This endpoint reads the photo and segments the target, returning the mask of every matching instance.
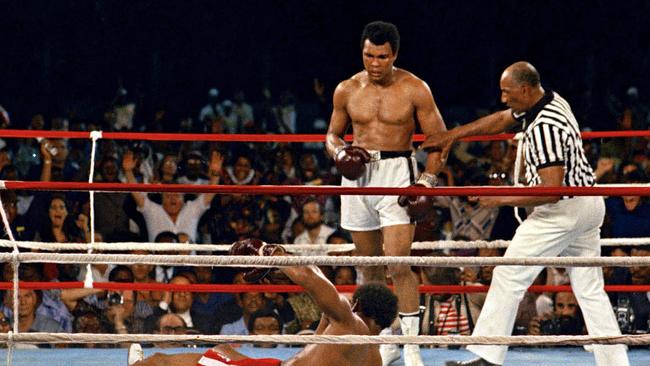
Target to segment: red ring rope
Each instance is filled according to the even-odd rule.
[[[237,194],[260,195],[307,195],[311,194],[322,195],[410,195],[433,196],[587,196],[624,196],[629,195],[650,196],[650,186],[610,187],[601,186],[589,187],[514,187],[478,186],[426,188],[422,187],[397,188],[387,187],[349,187],[327,186],[272,185],[213,185],[112,183],[61,182],[21,181],[4,181],[5,189],[84,191],[95,191],[130,192],[134,191],[143,192],[162,192]]]
[[[295,293],[304,291],[303,287],[296,285],[255,285],[251,284],[241,285],[217,284],[201,284],[181,285],[158,283],[130,283],[108,282],[94,282],[92,288],[106,290],[166,291],[178,292],[183,291],[191,292],[228,293],[255,292],[270,292]],[[422,285],[418,287],[419,293],[486,293],[490,286],[454,285]],[[40,290],[51,289],[75,289],[84,288],[83,282],[25,282],[21,281],[18,286],[22,289],[36,289]],[[650,285],[609,285],[604,288],[609,292],[650,292]],[[567,285],[556,286],[544,285],[533,285],[527,291],[532,292],[572,292],[571,287]],[[335,286],[339,292],[350,293],[355,291],[357,285],[345,285],[341,286]],[[9,290],[13,288],[13,282],[0,282],[0,290]]]
[[[165,141],[212,141],[235,142],[325,142],[325,135],[321,134],[208,134],[186,133],[149,133],[127,132],[102,132],[103,139],[130,140]],[[90,132],[80,131],[21,130],[0,130],[0,137],[23,138],[35,138],[39,137],[52,138],[90,138]],[[587,132],[580,133],[583,139],[590,139],[612,137],[650,137],[650,130],[628,130],[626,131],[609,131]],[[497,134],[492,135],[475,136],[461,139],[461,141],[500,141],[513,139],[514,134]],[[424,135],[418,134],[413,136],[413,141],[419,142],[424,141]],[[353,141],[352,135],[345,135],[345,141]]]

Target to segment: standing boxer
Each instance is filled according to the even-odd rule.
[[[425,135],[429,136],[447,130],[427,84],[408,71],[393,66],[398,54],[400,38],[397,28],[393,24],[377,21],[365,25],[361,39],[362,55],[364,70],[341,82],[334,92],[333,109],[325,146],[343,177],[342,187],[405,187],[415,184],[428,187],[436,186],[436,176],[443,164],[437,151],[428,155],[424,174],[418,176],[416,162],[412,155],[412,139],[417,121]],[[425,197],[401,197],[391,196],[341,196],[341,226],[351,232],[357,255],[366,256],[409,256],[414,233],[414,219],[427,212],[432,203]],[[396,287],[402,331],[404,335],[417,335],[419,331],[419,298],[417,290],[418,280],[408,265],[388,266],[388,273]],[[383,267],[359,267],[363,283],[385,281]],[[417,345],[405,345],[404,358],[406,366],[423,366]],[[342,138],[351,124],[355,142],[347,146]],[[391,355],[381,352],[385,366],[400,355],[399,350]]]

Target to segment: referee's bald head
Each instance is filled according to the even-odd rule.
[[[536,87],[540,86],[540,75],[532,64],[524,61],[520,61],[511,65],[504,71],[504,75],[509,74],[514,82],[519,85],[524,84],[528,85],[532,87]]]

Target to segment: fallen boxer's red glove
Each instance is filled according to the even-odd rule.
[[[334,161],[337,168],[343,176],[350,180],[355,180],[361,177],[365,173],[366,169],[365,164],[369,162],[371,158],[370,154],[363,148],[356,146],[346,146],[337,148],[334,155]]]
[[[272,256],[278,254],[282,254],[286,253],[282,246],[273,244],[268,244],[259,239],[250,238],[252,239],[244,239],[233,243],[229,251],[229,255],[258,256]],[[257,282],[268,275],[274,268],[257,268],[249,271],[244,274],[243,279],[247,282],[252,283]]]
[[[398,200],[398,204],[403,207],[406,207],[408,215],[416,221],[423,221],[428,215],[432,213],[434,204],[432,196],[399,196]],[[437,185],[437,177],[431,174],[423,173],[415,184],[414,184],[409,187],[421,187],[432,188]]]

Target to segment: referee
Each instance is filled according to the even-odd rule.
[[[507,68],[500,79],[501,99],[510,109],[492,114],[444,133],[436,134],[423,143],[422,148],[441,149],[445,158],[455,140],[469,136],[500,133],[520,122],[524,133],[523,146],[526,180],[529,186],[591,186],[595,184],[593,172],[584,154],[578,124],[568,103],[558,93],[542,88],[539,74],[533,66],[526,62],[517,62]],[[534,206],[534,210],[518,228],[504,257],[568,256],[596,257],[600,255],[600,227],[603,221],[605,210],[603,197],[571,197],[567,196],[521,197],[470,197],[485,207],[512,206]],[[511,335],[519,302],[542,268],[537,266],[499,266],[494,271],[492,282],[473,334],[479,336],[504,336]],[[593,336],[613,336],[621,334],[608,298],[604,290],[603,276],[601,267],[571,267],[567,269],[571,285],[582,311],[589,334]],[[446,366],[485,366],[503,364],[507,350],[507,346],[475,345],[466,348],[480,357],[469,362],[447,361]],[[629,365],[625,345],[595,345],[594,350],[597,366]]]

